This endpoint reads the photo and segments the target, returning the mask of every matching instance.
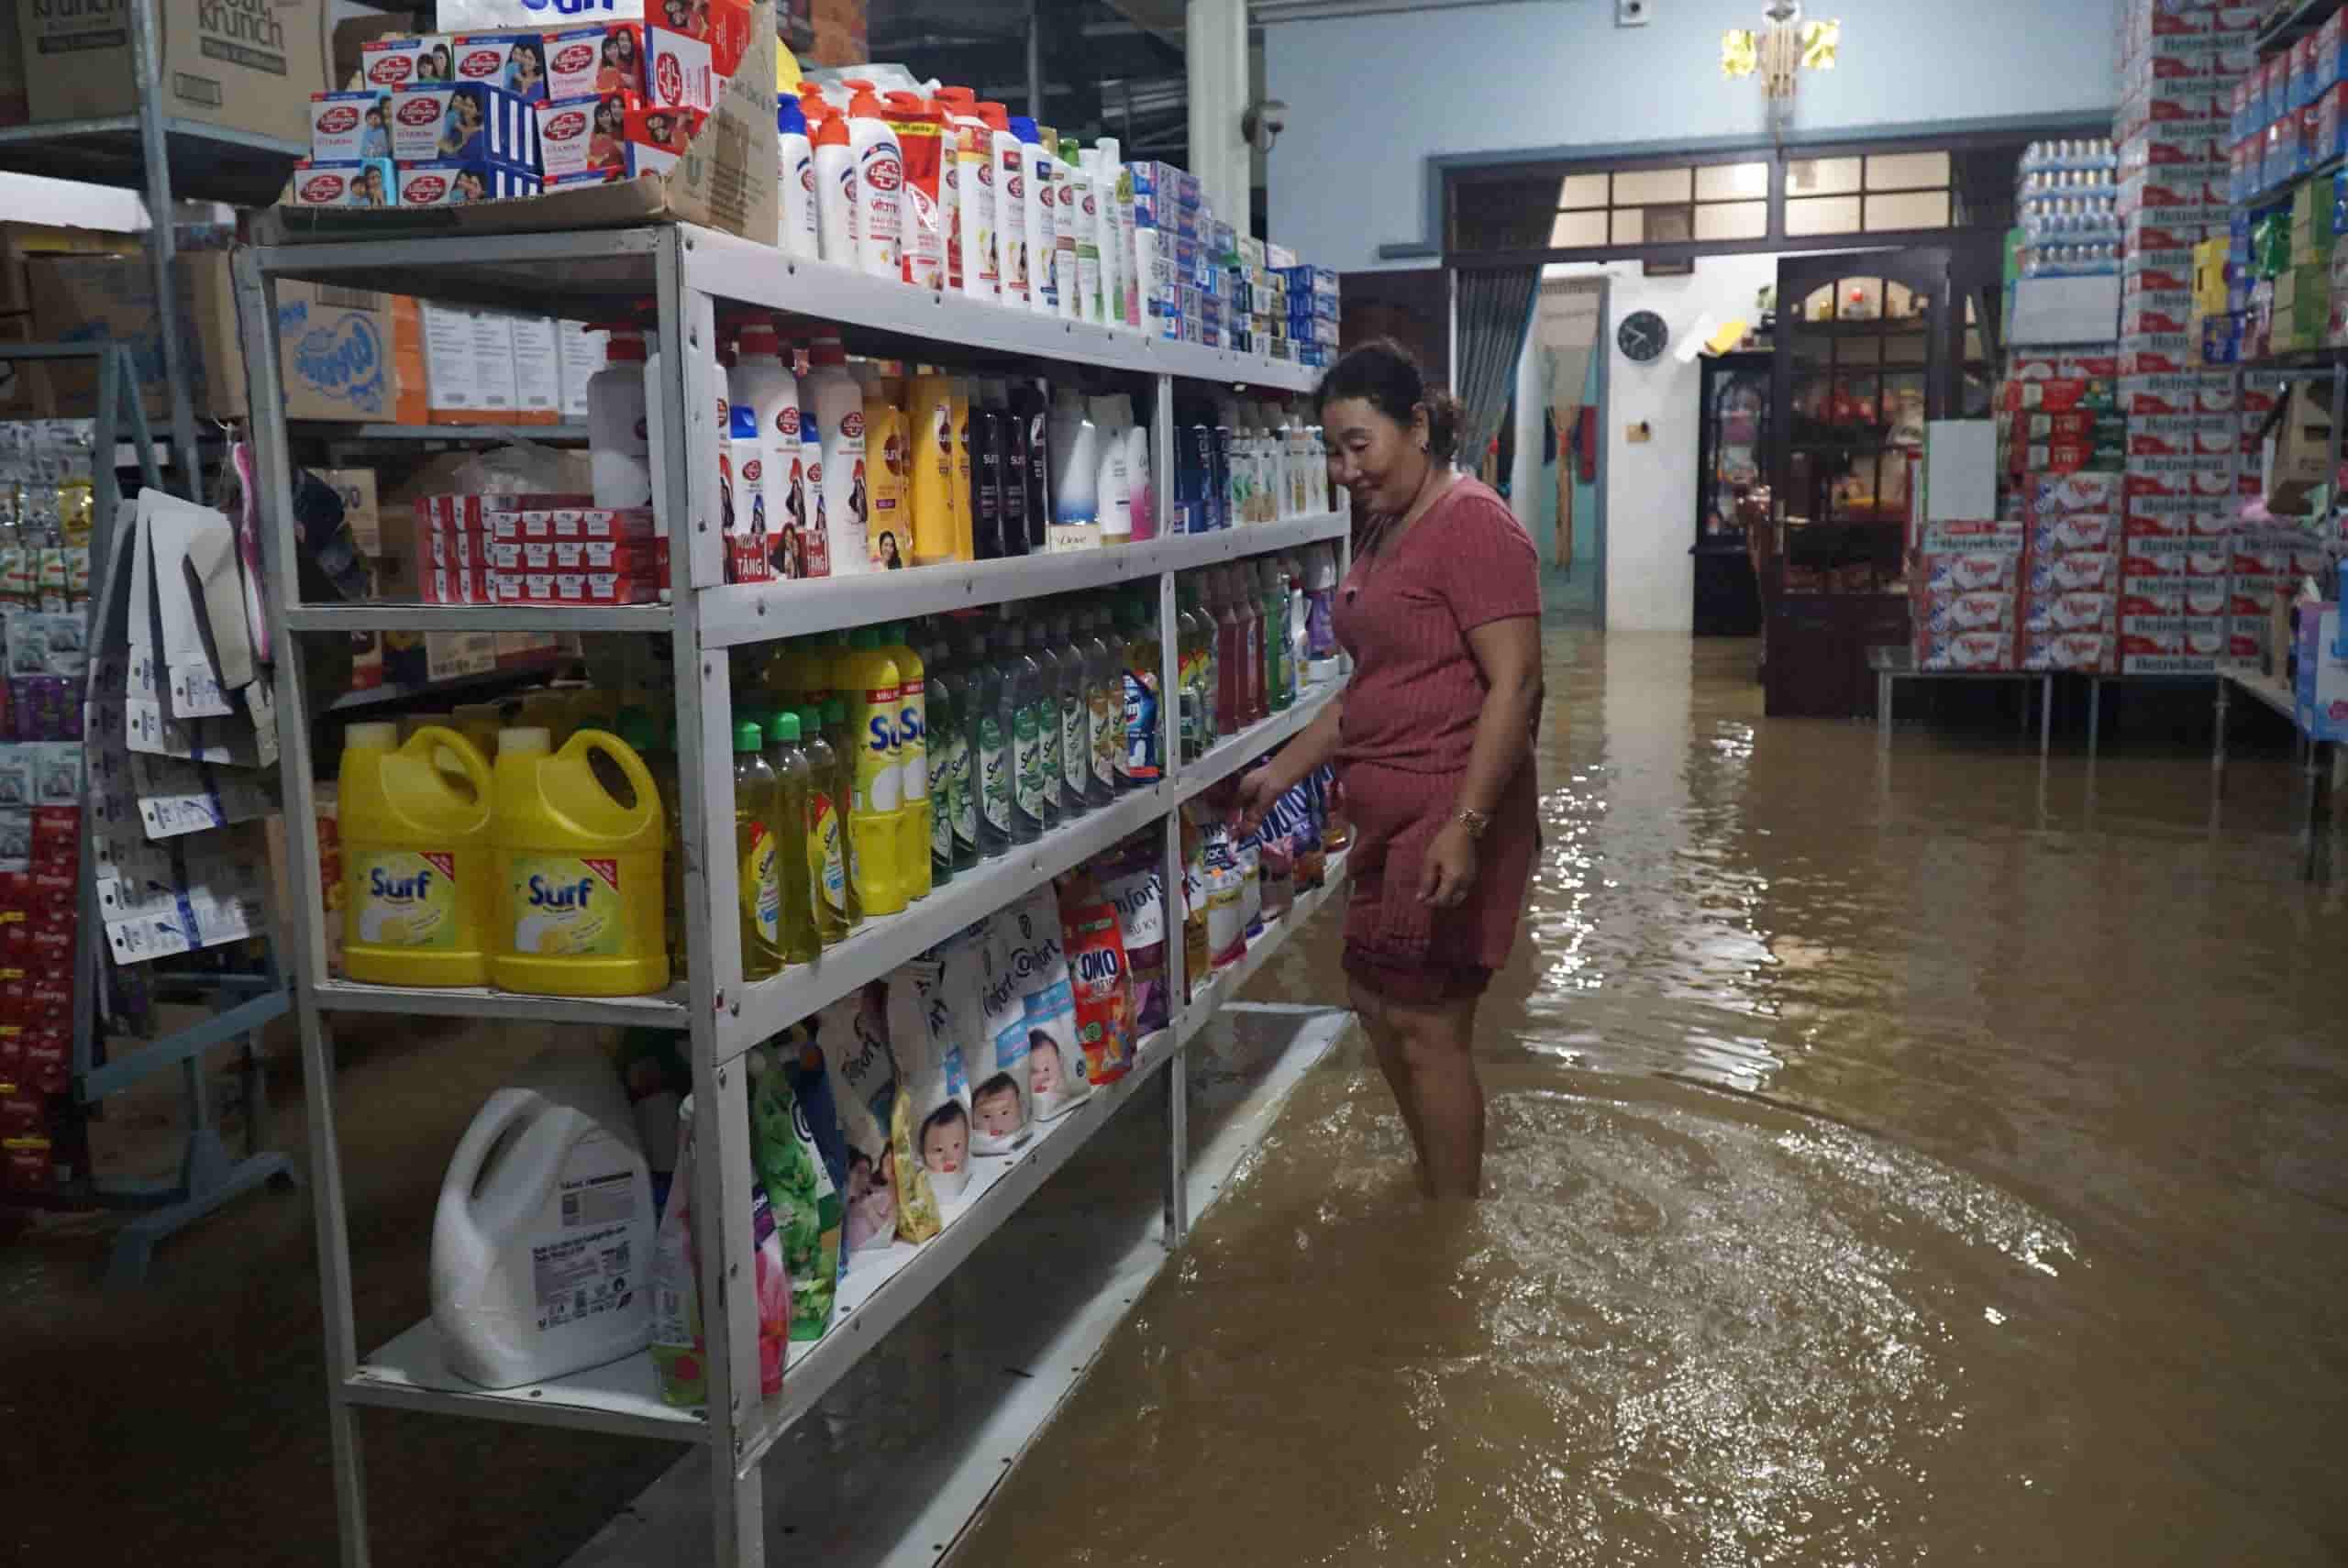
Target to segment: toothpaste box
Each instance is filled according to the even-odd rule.
[[[707,118],[705,113],[699,109],[637,100],[629,105],[625,119],[629,176],[666,171],[681,158]]]
[[[2014,668],[2017,652],[2016,632],[2010,627],[1987,631],[1938,631],[1920,625],[1915,641],[1916,667],[1921,670],[1937,672],[1993,672]]]
[[[540,173],[550,179],[589,171],[625,171],[627,162],[626,117],[631,97],[616,93],[599,96],[558,98],[534,105]]]
[[[448,39],[437,35],[379,38],[363,43],[360,50],[361,77],[369,87],[388,91],[410,85],[451,80]]]
[[[370,90],[355,92],[310,94],[311,159],[319,161],[392,157],[389,90]]]
[[[452,159],[418,162],[404,162],[397,165],[397,202],[403,207],[449,206],[490,200],[538,195],[541,184],[537,174],[487,159]]]
[[[391,206],[396,198],[393,167],[386,159],[326,160],[300,160],[295,163],[290,183],[294,204],[305,206]]]
[[[2084,630],[2080,631],[2023,633],[2021,641],[2020,668],[2030,671],[2049,671],[2095,675],[2115,673],[2119,668],[2118,639],[2108,631]]]
[[[547,96],[546,36],[536,31],[498,31],[453,35],[449,39],[453,82],[482,83],[500,87],[524,102],[533,102]]]
[[[641,22],[622,21],[560,30],[546,34],[548,97],[560,98],[626,92],[641,95],[647,92],[644,31]]]
[[[409,86],[393,93],[392,127],[393,157],[402,164],[451,159],[493,161],[521,169],[536,169],[535,116],[529,105],[500,87],[479,83]]]

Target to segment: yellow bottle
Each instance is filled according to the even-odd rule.
[[[782,836],[779,829],[781,803],[777,778],[764,757],[764,727],[756,717],[745,717],[737,723],[734,748],[734,800],[742,975],[745,981],[759,981],[779,973],[782,964],[781,939],[783,901]]]
[[[857,851],[849,809],[853,801],[857,752],[848,732],[846,705],[836,691],[826,700],[821,712],[821,731],[834,759],[834,786],[831,797],[839,820],[842,852],[847,871],[845,920],[848,931],[860,927],[864,915],[858,878],[856,873]]]
[[[501,988],[524,993],[597,997],[636,995],[662,989],[669,982],[663,895],[663,812],[656,784],[638,754],[607,731],[583,730],[557,752],[543,727],[518,727],[501,732],[491,828],[497,899],[492,981]],[[620,769],[635,799],[626,805],[598,783],[590,758],[599,755]]]
[[[957,517],[964,490],[957,481],[958,452],[951,381],[931,372],[915,378],[910,386],[907,416],[913,437],[911,506],[914,537],[913,558],[916,565],[960,559]]]
[[[844,938],[850,928],[853,891],[849,877],[846,826],[838,790],[842,771],[838,756],[824,732],[821,711],[812,705],[795,710],[797,742],[809,765],[807,845],[812,904],[820,945],[829,947]],[[770,742],[783,734],[780,714],[770,732]]]
[[[902,380],[874,378],[865,381],[863,404],[868,458],[867,463],[868,551],[874,569],[892,571],[911,565],[915,556],[910,502],[911,440],[904,409]]]
[[[847,736],[854,750],[854,791],[850,805],[850,828],[855,848],[855,872],[863,911],[869,915],[892,914],[904,909],[909,894],[899,861],[903,840],[901,755],[897,731],[901,689],[900,670],[891,653],[881,647],[878,628],[863,627],[851,634],[849,649],[834,663],[836,682],[846,702]]]
[[[955,436],[955,469],[952,488],[954,497],[955,559],[969,561],[976,559],[973,523],[968,500],[974,469],[969,444],[970,403],[974,383],[970,378],[949,378],[950,425]]]
[[[893,622],[881,629],[881,647],[896,663],[900,690],[896,732],[899,753],[901,817],[896,862],[908,900],[925,898],[931,889],[930,849],[931,814],[926,743],[925,666],[906,639],[906,625]]]
[[[668,949],[672,981],[686,977],[688,944],[684,916],[681,813],[678,767],[672,727],[656,723],[648,707],[632,704],[620,709],[614,732],[644,760],[660,799],[663,821],[663,901]]]
[[[374,984],[429,987],[478,986],[488,983],[494,902],[490,834],[493,784],[491,765],[464,736],[446,727],[426,726],[402,745],[393,723],[349,725],[338,776],[344,872],[344,970],[350,978]]]

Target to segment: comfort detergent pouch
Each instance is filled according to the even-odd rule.
[[[490,832],[493,792],[491,765],[463,735],[437,725],[424,726],[403,746],[393,723],[371,723],[349,725],[337,777],[343,844],[345,973],[365,983],[425,987],[480,986],[488,983],[495,905]]]
[[[669,983],[663,891],[664,816],[655,782],[638,754],[606,731],[581,729],[559,751],[551,751],[548,730],[527,726],[501,733],[490,836],[494,855],[495,941],[490,977],[500,988],[525,993],[592,997],[636,995],[661,989]],[[625,801],[610,791],[590,762],[598,754],[613,765],[633,798]]]

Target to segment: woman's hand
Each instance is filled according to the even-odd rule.
[[[1477,878],[1479,867],[1478,845],[1464,823],[1456,821],[1446,823],[1434,838],[1423,860],[1418,901],[1440,910],[1462,906]]]
[[[1259,826],[1273,805],[1290,785],[1280,778],[1279,764],[1275,761],[1262,766],[1241,777],[1236,783],[1233,806],[1234,832],[1243,838]]]

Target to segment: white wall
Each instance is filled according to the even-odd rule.
[[[1755,320],[1755,292],[1776,281],[1778,256],[1706,258],[1687,277],[1646,278],[1636,262],[1550,268],[1547,275],[1609,277],[1606,403],[1600,417],[1607,443],[1605,536],[1607,626],[1611,630],[1689,632],[1692,626],[1693,563],[1688,552],[1694,542],[1700,436],[1700,363],[1681,364],[1670,349],[1656,364],[1636,365],[1622,354],[1612,334],[1632,313],[1650,309],[1664,317],[1676,349],[1707,312],[1722,326],[1733,319]],[[1520,399],[1520,451],[1528,438],[1523,417],[1539,417],[1538,393]],[[1649,441],[1634,443],[1630,429],[1644,421],[1652,431]],[[1532,424],[1529,437],[1538,453],[1539,426]]]
[[[1536,149],[1570,157],[1576,149],[1645,145],[1673,151],[1704,139],[1764,139],[1762,92],[1755,82],[1723,83],[1718,71],[1721,34],[1759,23],[1762,0],[1656,0],[1647,27],[1618,29],[1610,0],[1547,1],[1271,25],[1266,28],[1266,92],[1288,104],[1287,127],[1268,160],[1269,238],[1296,248],[1306,261],[1342,271],[1376,267],[1379,244],[1424,239],[1427,157]],[[1804,74],[1794,123],[1797,135],[2097,111],[2116,103],[2116,27],[2111,0],[1879,0],[1840,8],[1844,23],[1839,69]]]

